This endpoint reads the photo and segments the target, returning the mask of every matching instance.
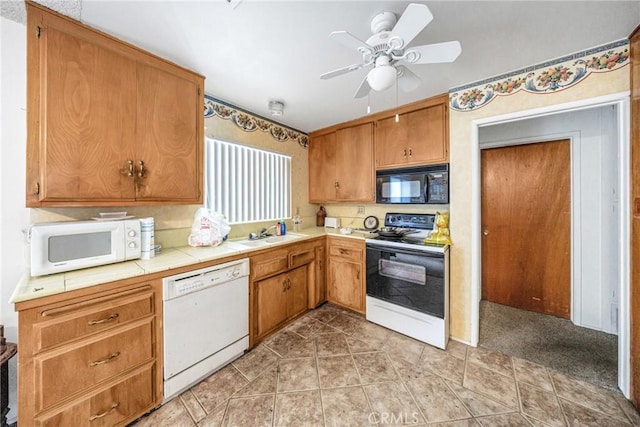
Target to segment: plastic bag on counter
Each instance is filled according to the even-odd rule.
[[[195,247],[202,246],[216,246],[221,244],[226,238],[230,230],[230,227],[225,217],[221,214],[217,212],[212,212],[208,209],[203,207],[198,209],[194,216],[194,220],[188,240],[188,244]]]

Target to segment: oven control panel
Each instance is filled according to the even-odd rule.
[[[436,214],[417,214],[395,213],[387,213],[385,216],[385,226],[390,227],[397,227],[418,229],[433,230]]]

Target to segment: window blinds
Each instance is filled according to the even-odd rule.
[[[205,142],[206,173],[205,178],[205,206],[213,211],[219,212],[225,215],[230,224],[284,219],[291,217],[291,157],[280,154],[219,140],[207,138]]]

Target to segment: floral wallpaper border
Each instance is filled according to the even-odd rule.
[[[451,89],[449,93],[449,103],[452,110],[463,112],[470,111],[483,107],[498,97],[503,96],[508,96],[523,90],[530,93],[547,94],[563,90],[573,86],[585,79],[589,74],[614,71],[629,64],[629,42],[626,38],[618,41],[569,55],[487,79]]]
[[[282,142],[289,140],[295,141],[304,148],[308,148],[308,135],[299,131],[271,121],[243,110],[239,108],[205,94],[204,105],[204,114],[205,118],[217,116],[225,120],[230,120],[243,131],[252,132],[259,130],[267,132],[276,140]]]

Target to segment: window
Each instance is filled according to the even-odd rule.
[[[291,218],[291,157],[280,154],[213,139],[205,138],[205,207],[225,215],[230,224],[275,220]]]

